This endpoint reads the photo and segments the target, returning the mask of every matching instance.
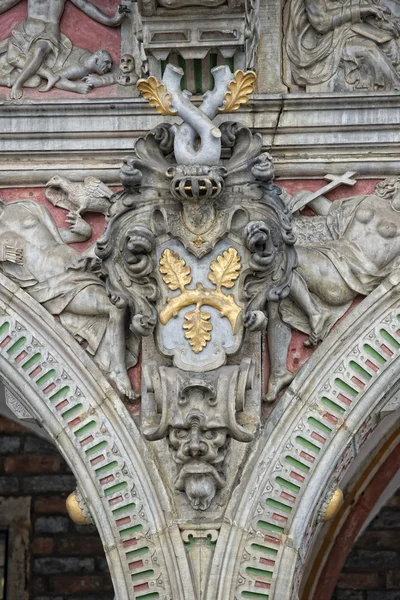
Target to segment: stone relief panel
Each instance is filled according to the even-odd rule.
[[[297,366],[303,363],[317,344],[327,336],[331,328],[361,297],[370,294],[398,265],[398,252],[395,229],[399,228],[396,205],[400,184],[396,177],[381,181],[353,179],[345,176],[335,179],[336,190],[316,180],[296,182],[282,180],[282,197],[286,205],[294,210],[292,227],[296,240],[294,247],[298,260],[287,297],[273,303],[264,299],[260,276],[260,253],[243,262],[243,249],[231,239],[226,246],[220,242],[197,263],[193,253],[200,255],[207,244],[204,234],[193,233],[171,220],[177,234],[189,236],[185,244],[193,244],[191,253],[179,241],[165,242],[159,246],[147,267],[155,277],[152,286],[157,288],[155,306],[164,325],[156,330],[157,345],[177,366],[198,372],[206,365],[222,366],[220,354],[236,354],[241,334],[233,332],[242,318],[249,330],[266,330],[269,344],[270,369],[264,380],[270,383],[266,400],[274,401],[277,395],[292,379]],[[80,273],[87,273],[81,287],[106,295],[104,281],[98,277],[100,262],[94,253],[95,241],[103,231],[105,218],[91,216],[93,210],[106,216],[117,201],[132,202],[130,192],[115,192],[93,177],[78,183],[56,175],[42,192],[35,191],[34,199],[47,198],[51,212],[33,200],[20,200],[21,190],[5,190],[2,195],[13,202],[3,202],[2,215],[5,242],[1,247],[2,271],[50,309],[79,340],[78,327],[67,310],[62,308],[56,275],[71,264],[70,285],[65,275],[63,295],[78,295],[77,278]],[[40,270],[38,259],[29,258],[37,244],[45,238],[57,242],[60,254],[53,253],[53,266],[46,262],[46,268]],[[250,249],[270,240],[261,222],[253,221],[244,229],[245,243]],[[82,335],[92,353],[97,348],[106,330],[108,307],[91,316],[103,323],[92,334]],[[231,270],[226,281],[231,288],[222,287],[218,293],[213,282],[216,267],[225,263]],[[135,233],[142,249],[154,247],[153,233],[138,228]],[[131,339],[128,353],[121,363],[130,366],[137,361],[139,342]],[[171,270],[177,267],[184,271],[182,289],[171,290]],[[150,303],[147,316],[138,328],[144,333],[143,324],[148,319],[150,329],[154,329],[155,308]],[[35,222],[35,235],[31,239],[20,225],[28,218]],[[249,308],[243,312],[243,300],[239,290],[245,288]],[[256,288],[248,273],[252,268],[257,273]],[[221,320],[219,309],[225,302],[227,316]],[[199,302],[195,318],[190,303]],[[344,184],[355,188],[350,197]],[[326,275],[331,275],[330,286],[326,285]],[[57,296],[57,311],[51,297]],[[370,221],[362,221],[365,210]],[[328,198],[321,194],[328,187]],[[125,165],[123,179],[130,167]],[[374,244],[370,244],[371,235],[375,235]],[[266,243],[265,255],[271,254]],[[221,326],[224,333],[218,342]],[[281,335],[277,344],[276,329]],[[82,218],[89,210],[89,219]],[[216,349],[223,339],[221,350]],[[67,244],[85,251],[80,252]],[[177,311],[179,316],[170,319]],[[324,279],[319,275],[322,268]]]
[[[36,299],[40,285],[52,296],[41,303],[52,312],[53,294],[63,303],[69,294],[79,300],[80,280],[106,297],[110,306],[124,299],[125,344],[136,335],[132,322],[149,338],[144,338],[144,353],[140,427],[171,487],[186,524],[182,529],[200,599],[203,595],[213,547],[218,535],[219,523],[244,453],[256,442],[263,425],[258,399],[260,395],[255,357],[258,345],[246,346],[246,353],[226,354],[226,364],[213,365],[206,353],[221,322],[234,332],[228,317],[217,312],[209,318],[211,340],[203,339],[196,348],[182,326],[186,312],[209,311],[214,307],[181,304],[184,293],[216,289],[222,272],[226,286],[220,282],[221,299],[231,296],[239,309],[240,331],[248,345],[259,329],[267,332],[272,370],[268,394],[280,395],[273,380],[279,359],[293,378],[296,354],[302,364],[356,296],[366,296],[397,268],[397,202],[400,189],[400,178],[356,181],[353,172],[324,180],[280,181],[282,206],[276,202],[272,163],[265,155],[252,166],[252,179],[244,184],[242,165],[253,161],[246,152],[258,144],[245,128],[234,126],[233,156],[224,163],[230,175],[224,177],[219,197],[216,179],[208,187],[206,174],[188,169],[166,177],[163,160],[175,165],[172,155],[173,139],[164,128],[149,135],[122,168],[123,189],[116,192],[93,178],[79,183],[54,176],[44,190],[22,194],[31,200],[11,200],[21,196],[21,190],[4,191],[3,223],[2,270]],[[281,551],[279,536],[289,521],[286,507],[296,502],[297,493],[321,449],[353,400],[359,396],[378,369],[390,359],[396,346],[394,320],[378,326],[379,343],[373,338],[363,339],[361,356],[352,351],[348,362],[332,374],[335,387],[321,389],[320,406],[296,426],[296,444],[288,437],[284,460],[275,462],[273,471],[243,555],[243,562]],[[213,248],[210,230],[190,219],[196,215],[196,200],[191,198],[192,190],[203,190],[202,206],[217,204],[221,223],[233,223],[225,246],[223,227]],[[177,317],[170,319],[178,343],[186,344],[186,355],[196,359],[183,366],[163,350],[161,312],[178,298]],[[44,226],[55,236],[76,235],[75,224],[81,221],[90,228],[70,245],[56,246],[52,237],[46,237],[49,251],[44,253],[41,271],[55,276],[39,278],[39,261],[34,244],[43,244]],[[305,283],[301,290],[323,315],[330,313],[329,324],[319,331],[291,289],[298,276]],[[85,282],[79,270],[75,270],[75,287],[72,293],[71,268],[66,261],[86,257],[95,265],[96,284]],[[190,529],[198,514],[217,522],[216,528]],[[239,590],[254,590],[252,572],[241,570]],[[49,280],[59,283],[54,265],[62,264],[66,277],[63,287],[50,288]],[[250,212],[244,225],[243,213],[230,212],[230,199],[241,198],[240,209]],[[292,247],[298,259],[282,278],[282,261],[290,256]],[[116,348],[108,315],[103,315],[109,348]],[[57,315],[66,328],[75,334],[65,316],[75,308],[73,302]],[[100,261],[94,259],[93,244],[102,232],[107,219],[109,228],[97,245]],[[147,288],[141,301],[141,286],[146,281],[156,292],[153,302]],[[341,281],[318,287],[332,271]],[[273,346],[283,329],[289,345]],[[199,573],[196,555],[204,553],[206,562]],[[310,521],[310,541],[315,533],[314,515]],[[269,213],[257,206],[264,203],[275,209]],[[205,356],[202,370],[192,367]],[[206,213],[216,229],[214,212]],[[156,170],[147,160],[156,155]],[[125,354],[122,366],[125,375],[128,364]],[[199,149],[188,144],[188,155]],[[272,216],[277,210],[281,217],[274,223]],[[99,211],[98,221],[93,220],[92,211]],[[155,330],[155,345],[148,344]],[[253,544],[267,548],[256,552]],[[115,377],[110,364],[108,377]],[[121,386],[122,395],[131,391]],[[157,156],[155,147],[164,150]],[[39,282],[29,281],[33,274]]]
[[[90,249],[85,253],[81,253],[67,245],[63,239],[64,233],[71,242],[70,229],[59,229],[48,210],[34,201],[21,199],[11,203],[1,203],[0,228],[2,232],[1,270],[8,277],[20,286],[52,314],[57,316],[68,331],[79,340],[84,340],[88,351],[109,375],[121,392],[133,399],[134,395],[126,371],[126,364],[137,362],[139,350],[133,332],[126,337],[125,327],[126,307],[113,304],[108,295],[104,283],[98,276],[98,262]],[[113,352],[108,351],[112,346]]]
[[[131,156],[123,162],[120,177],[122,185],[113,190],[91,176],[80,182],[56,175],[48,182],[39,203],[32,192],[10,194],[0,204],[0,270],[51,313],[83,345],[129,405],[155,466],[168,486],[168,494],[180,524],[198,523],[203,513],[214,526],[197,535],[192,554],[201,553],[209,538],[216,540],[229,498],[239,483],[248,456],[256,447],[269,413],[261,401],[275,402],[292,380],[297,369],[359,298],[368,295],[398,269],[399,245],[400,178],[359,182],[352,171],[339,176],[327,175],[324,181],[281,182],[276,186],[272,159],[263,149],[262,138],[239,123],[214,121],[217,116],[230,113],[246,102],[255,85],[255,72],[232,71],[225,65],[211,71],[216,85],[195,104],[181,88],[182,70],[169,64],[161,81],[152,76],[138,81],[138,89],[160,115],[181,117],[181,122],[161,125],[138,140]],[[275,460],[273,467],[281,481],[292,475],[285,471],[300,463],[300,457],[311,463],[339,421],[333,414],[329,418],[332,427],[311,414],[296,425],[296,442],[287,438],[284,461]],[[356,396],[373,361],[358,364],[352,355],[350,382],[336,374],[334,400],[325,395],[332,410]],[[266,529],[272,521],[276,532],[283,533],[288,505],[274,497],[262,504],[254,528]],[[142,388],[134,391],[128,369],[141,362]],[[266,338],[270,362],[261,367],[261,337]],[[280,489],[281,498],[296,503],[296,495]],[[392,330],[378,335],[392,345]],[[274,434],[273,418],[266,423],[265,433]],[[264,494],[269,494],[273,484],[272,475]],[[100,215],[95,228],[91,214]]]
[[[132,15],[127,4],[107,3],[103,0],[93,3],[87,0],[80,2],[62,0],[43,2],[35,0],[4,0],[0,5],[0,27],[2,31],[0,43],[0,85],[9,89],[9,97],[13,100],[20,100],[29,89],[28,96],[45,99],[51,90],[59,90],[86,95],[94,89],[117,84],[124,86],[134,86],[138,78],[135,59],[130,55],[124,54],[120,59],[120,31],[110,32],[110,28],[118,28],[125,19]],[[66,95],[59,92],[51,94],[52,98]],[[132,87],[132,94],[136,96],[136,88]]]
[[[357,2],[321,0],[287,0],[284,9],[284,46],[287,57],[285,80],[290,89],[303,89],[310,91],[395,90],[400,88],[400,47],[399,43],[400,29],[400,13],[398,3],[388,0]]]

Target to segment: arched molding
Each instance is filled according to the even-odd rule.
[[[146,446],[125,407],[94,363],[80,346],[49,313],[6,277],[0,275],[0,376],[5,385],[22,405],[47,431],[74,473],[80,490],[101,536],[118,600],[130,600],[135,598],[186,599],[192,593],[184,549],[178,528],[174,523],[173,510],[163,483],[159,476]]]
[[[398,424],[366,467],[347,495],[343,506],[331,523],[326,526],[322,542],[319,546],[319,552],[310,567],[306,583],[301,595],[304,600],[311,598],[315,600],[330,600],[334,591],[336,583],[354,543],[359,535],[371,513],[390,484],[398,473],[400,461],[400,430]]]
[[[259,600],[286,600],[298,598],[304,567],[315,537],[322,526],[318,517],[334,488],[340,485],[347,471],[385,413],[384,408],[397,393],[400,368],[399,305],[399,277],[394,273],[342,321],[308,361],[274,410],[247,466],[247,476],[243,474],[228,507],[214,557],[207,600],[217,600],[252,598]]]

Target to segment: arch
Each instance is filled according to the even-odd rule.
[[[330,600],[333,594],[336,583],[342,571],[343,567],[356,539],[384,491],[390,486],[399,470],[400,458],[400,430],[397,423],[391,433],[355,483],[347,496],[343,506],[333,520],[326,529],[316,557],[311,563],[301,596],[305,599],[312,597],[316,600]]]
[[[304,568],[315,537],[322,526],[320,516],[334,488],[338,486],[368,439],[386,413],[383,409],[392,402],[395,411],[397,404],[393,400],[400,385],[400,336],[399,275],[394,273],[342,321],[314,354],[296,378],[273,412],[246,468],[228,506],[213,562],[207,600],[218,600],[250,598],[257,600],[286,600],[298,598]]]
[[[165,598],[184,599],[191,593],[186,558],[178,527],[173,521],[173,510],[163,483],[154,467],[146,447],[133,420],[120,400],[94,363],[79,345],[48,312],[6,277],[0,274],[0,375],[5,385],[22,405],[47,431],[73,472],[102,539],[117,600]]]

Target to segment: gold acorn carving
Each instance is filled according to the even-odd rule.
[[[75,524],[82,525],[88,525],[92,522],[90,518],[86,515],[85,515],[83,510],[80,505],[76,490],[74,492],[69,495],[66,500],[66,506],[68,514],[71,519]]]
[[[344,500],[344,496],[342,491],[338,486],[334,491],[330,500],[322,516],[322,521],[325,522],[332,520],[336,515],[343,504]]]

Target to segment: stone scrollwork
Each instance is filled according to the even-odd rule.
[[[400,88],[400,47],[399,43],[400,25],[400,14],[393,4],[383,0],[379,1],[353,2],[343,1],[331,4],[325,0],[289,0],[285,7],[285,46],[290,65],[290,71],[286,75],[287,85],[306,87],[307,91],[340,91],[366,89],[371,90],[395,90]]]
[[[152,302],[156,299],[157,288],[152,276],[154,269],[154,263],[152,257],[152,251],[155,246],[155,237],[152,231],[145,226],[138,224],[132,226],[124,213],[114,217],[110,222],[103,237],[98,240],[95,252],[101,261],[101,268],[106,281],[106,287],[112,303],[122,310],[128,308],[130,317],[129,329],[131,333],[132,351],[136,362],[139,355],[141,337],[151,334],[156,324],[156,312]]]
[[[243,361],[241,366],[227,366],[201,375],[165,367],[159,367],[154,363],[148,363],[144,370],[143,423],[143,432],[146,438],[153,441],[167,438],[173,459],[179,469],[174,482],[175,488],[185,492],[194,510],[207,510],[218,490],[224,487],[226,483],[224,461],[229,449],[229,440],[233,439],[242,442],[251,442],[254,438],[254,427],[242,426],[237,419],[237,413],[246,412],[246,393],[252,386],[253,370],[251,360]]]

